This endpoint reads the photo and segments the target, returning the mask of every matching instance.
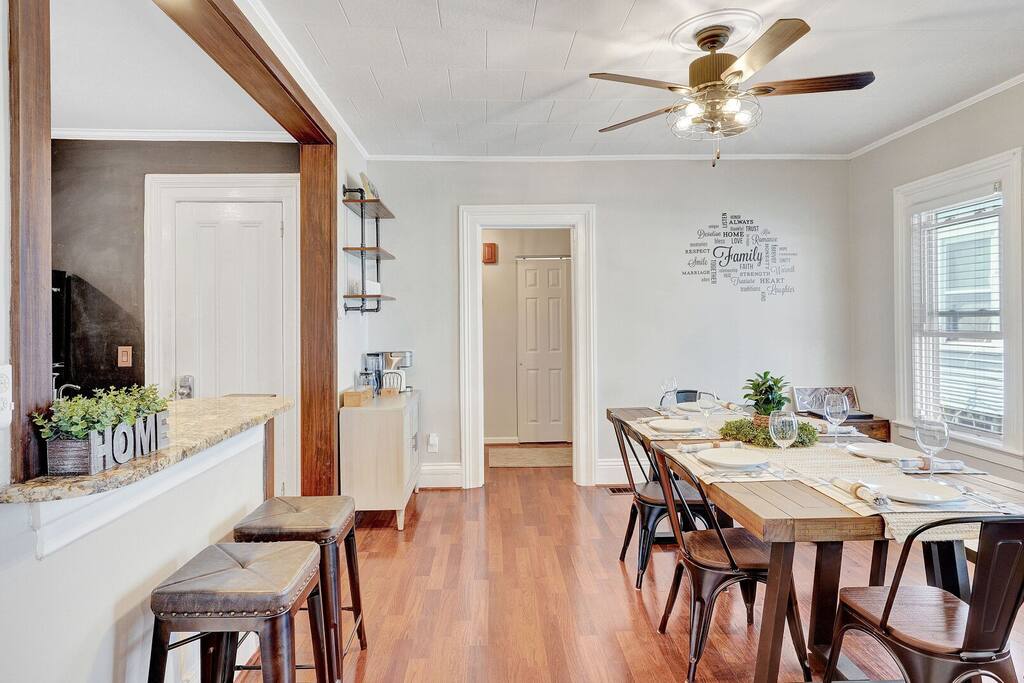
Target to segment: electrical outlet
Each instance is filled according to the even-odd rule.
[[[11,365],[4,365],[0,367],[0,428],[7,428],[12,424],[13,410],[13,369]]]
[[[430,433],[428,439],[428,444],[427,449],[428,453],[439,453],[439,437],[437,433]]]
[[[132,367],[132,346],[117,346],[117,367]]]

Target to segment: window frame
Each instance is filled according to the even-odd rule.
[[[990,438],[973,433],[951,429],[951,450],[981,457],[990,456],[994,461],[1024,470],[1024,353],[1022,286],[1024,263],[1022,259],[1022,152],[1020,147],[894,188],[894,301],[895,358],[899,415],[896,422],[905,426],[913,425],[913,388],[912,247],[912,216],[931,207],[970,199],[997,183],[1001,185],[1003,207],[1000,216],[1000,297],[1004,347],[1004,431],[1001,438]]]

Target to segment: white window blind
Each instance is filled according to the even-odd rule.
[[[913,416],[944,419],[953,429],[991,438],[1001,438],[1004,433],[1005,376],[1000,263],[1003,196],[998,182],[987,195],[911,214],[912,364]]]

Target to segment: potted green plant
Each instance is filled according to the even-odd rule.
[[[755,412],[753,421],[756,426],[767,427],[769,422],[769,417],[773,411],[783,409],[790,400],[784,393],[784,389],[789,385],[782,376],[774,377],[768,370],[762,373],[755,373],[743,388],[748,393],[744,393],[744,399],[752,402]]]
[[[143,387],[135,386],[119,389],[114,387],[94,390],[93,396],[79,396],[55,400],[46,412],[33,414],[33,420],[47,444],[47,470],[50,475],[94,474],[110,467],[114,464],[103,457],[103,453],[94,447],[90,435],[97,433],[105,434],[117,425],[127,425],[133,428],[139,419],[162,413],[167,407],[167,399],[160,396],[156,385]]]

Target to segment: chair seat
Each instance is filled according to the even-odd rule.
[[[195,556],[153,590],[151,597],[151,609],[159,616],[241,616],[247,614],[281,614],[291,608],[318,571],[320,554],[317,544],[302,541],[271,544],[229,543],[211,545]]]
[[[355,513],[354,499],[347,496],[302,496],[298,497],[276,497],[266,501],[234,526],[234,537],[236,541],[259,542],[294,540],[310,541],[323,544],[335,541],[351,524]]]
[[[745,529],[738,527],[721,530],[739,569],[767,570],[769,564],[770,552],[769,546]],[[683,534],[685,545],[693,560],[706,567],[718,569],[731,569],[729,561],[717,533],[714,529],[687,532]]]
[[[954,654],[961,651],[965,635],[969,606],[954,595],[939,588],[927,586],[900,586],[888,623],[890,637],[898,642],[915,649],[936,654]],[[881,621],[881,617],[890,587],[851,587],[840,589],[840,601],[869,623],[877,627]]]
[[[636,494],[643,502],[654,505],[666,505],[661,483],[657,481],[637,485],[636,490]],[[703,505],[703,502],[695,489],[691,486],[681,481],[676,482],[679,493],[689,505]],[[677,495],[675,500],[681,500]]]

